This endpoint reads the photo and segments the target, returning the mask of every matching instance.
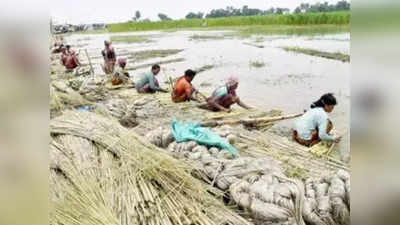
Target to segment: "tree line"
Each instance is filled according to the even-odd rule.
[[[255,8],[250,8],[246,5],[241,8],[236,8],[229,6],[224,9],[215,9],[211,10],[208,14],[201,12],[190,12],[184,17],[187,19],[217,18],[221,17],[244,16],[264,15],[277,14],[281,14],[290,13],[290,10],[287,8],[276,8],[272,7],[267,10],[263,10]],[[301,13],[318,12],[326,12],[341,11],[350,10],[350,3],[345,0],[341,0],[335,4],[331,4],[327,2],[318,2],[314,4],[304,3],[300,4],[300,6],[296,7],[293,13],[297,14]],[[172,19],[165,14],[159,12],[158,16],[161,21],[168,21]],[[136,11],[131,21],[139,21],[141,15],[139,11]],[[151,21],[148,19],[144,19],[143,21]]]

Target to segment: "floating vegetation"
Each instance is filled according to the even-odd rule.
[[[200,41],[213,40],[221,40],[231,38],[235,35],[232,33],[225,33],[227,34],[217,35],[201,35],[197,34],[190,36],[190,40]]]
[[[326,52],[321,51],[312,49],[295,47],[283,47],[283,49],[290,52],[294,52],[309,55],[314,56],[331,59],[343,61],[341,62],[348,62],[350,61],[350,57],[349,55],[338,52],[334,53]]]
[[[136,61],[143,61],[152,58],[163,58],[172,55],[177,54],[183,51],[183,49],[165,49],[163,50],[149,50],[139,51],[132,54],[129,58],[130,59],[132,59]]]
[[[216,65],[208,64],[210,65],[205,65],[197,69],[194,70],[198,73],[205,72],[205,71],[213,69],[215,66]]]
[[[212,86],[212,84],[208,82],[202,82],[200,85],[200,87],[208,87]]]
[[[266,64],[262,61],[250,61],[249,66],[250,64],[250,67],[260,68],[265,66]]]

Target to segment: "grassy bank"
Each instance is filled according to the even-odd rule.
[[[147,22],[133,22],[110,24],[108,28],[110,32],[144,31],[153,30],[179,29],[186,28],[207,28],[228,27],[257,25],[261,26],[272,25],[292,25],[296,26],[303,25],[319,25],[323,24],[340,25],[348,25],[350,22],[350,14],[349,10],[344,12],[316,13],[294,14],[258,16],[236,17],[201,19],[186,19],[169,21]]]

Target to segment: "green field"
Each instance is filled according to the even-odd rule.
[[[187,19],[167,21],[149,22],[131,22],[110,24],[108,28],[109,32],[145,31],[152,30],[166,30],[198,28],[223,28],[249,26],[264,26],[269,25],[278,26],[287,25],[300,27],[304,25],[320,25],[343,26],[347,27],[350,22],[350,11],[345,11],[341,12],[317,13],[293,14],[277,15],[257,16],[235,17],[214,18],[206,19]]]

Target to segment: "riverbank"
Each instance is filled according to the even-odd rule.
[[[283,25],[299,26],[310,25],[348,25],[350,22],[350,12],[345,11],[343,12],[317,13],[294,14],[257,16],[213,18],[201,19],[187,19],[166,21],[148,22],[131,22],[110,24],[107,29],[111,32],[145,31],[156,30],[181,29],[194,28],[216,28],[227,27],[250,26],[260,26]]]

